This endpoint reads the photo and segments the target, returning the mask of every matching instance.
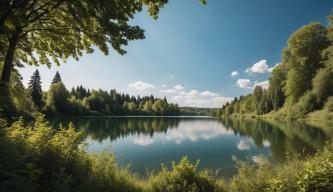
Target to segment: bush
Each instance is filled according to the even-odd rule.
[[[116,165],[112,154],[102,156],[90,155],[85,152],[82,133],[75,130],[71,122],[67,128],[60,126],[60,130],[54,130],[44,119],[43,115],[37,114],[35,123],[30,126],[26,125],[22,118],[18,121],[14,123],[8,128],[4,128],[0,130],[0,163],[1,167],[0,176],[0,191],[6,192],[25,191],[51,192],[66,191],[140,191],[136,181],[132,175],[126,170],[119,170]],[[6,127],[5,122],[1,121],[1,127]]]
[[[305,163],[303,171],[299,174],[297,183],[299,186],[299,191],[315,191],[320,192],[333,191],[333,156],[332,152],[328,151],[325,151],[324,153],[319,156],[317,156]]]
[[[264,191],[264,190],[268,185],[268,178],[271,178],[273,172],[267,171],[268,170],[266,166],[261,166],[259,169],[256,165],[252,165],[248,163],[244,162],[237,162],[237,166],[238,174],[235,175],[227,186],[228,187],[227,191],[241,192],[245,192],[254,191],[252,192],[260,191]]]
[[[178,164],[176,162],[172,162],[172,169],[170,170],[167,169],[166,166],[162,166],[162,170],[155,176],[151,180],[152,192],[210,192],[217,191],[216,181],[212,175],[209,171],[198,171],[197,169],[199,161],[193,164],[189,161],[187,157],[183,157]]]

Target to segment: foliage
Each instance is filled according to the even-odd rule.
[[[47,110],[51,110],[58,113],[68,113],[70,104],[69,101],[69,96],[70,96],[67,90],[62,82],[58,82],[60,83],[56,83],[52,84],[48,93],[46,105]]]
[[[209,171],[198,171],[197,169],[199,162],[193,164],[189,161],[187,157],[183,157],[178,164],[176,162],[172,162],[172,169],[168,170],[166,166],[162,166],[162,170],[155,176],[151,179],[152,191],[157,192],[182,192],[186,191],[191,192],[211,192],[216,191],[216,181]]]
[[[262,115],[279,110],[284,113],[284,116],[295,118],[303,117],[309,113],[322,108],[328,97],[333,96],[333,67],[332,63],[333,53],[332,45],[333,35],[333,28],[332,16],[330,16],[328,29],[324,27],[319,23],[311,23],[301,28],[292,34],[288,40],[287,45],[282,54],[282,63],[277,65],[273,70],[269,81],[270,85],[267,91],[260,86],[254,87],[253,93],[235,99],[231,102],[224,105],[219,111],[214,113],[215,116],[228,115],[240,115],[247,114]]]
[[[296,113],[293,115],[299,115],[301,116],[310,112],[313,111],[318,108],[318,105],[316,95],[311,92],[307,92],[305,95],[300,98],[298,103],[295,105],[293,111]]]
[[[138,191],[137,180],[125,170],[119,170],[116,166],[114,158],[112,154],[94,155],[88,155],[85,151],[83,140],[83,134],[75,130],[72,124],[65,128],[61,126],[59,130],[54,130],[44,119],[43,115],[37,114],[35,123],[31,125],[26,125],[22,118],[18,121],[12,124],[9,128],[1,129],[0,140],[0,160],[1,164],[0,181],[0,191],[37,191],[41,192],[46,191]],[[1,122],[1,126],[5,128],[4,122]]]
[[[29,116],[29,114],[35,110],[33,106],[33,102],[28,93],[22,82],[22,77],[16,69],[14,69],[12,75],[12,80],[9,84],[4,82],[0,82],[0,116],[4,116],[9,119],[14,118],[18,112],[22,115]],[[3,65],[4,64],[0,62],[0,70],[2,69]]]
[[[125,0],[121,1],[91,0],[82,0],[78,1],[60,0],[51,1],[43,0],[36,1],[32,0],[20,1],[11,1],[7,0],[1,3],[0,16],[0,38],[2,47],[1,52],[5,59],[5,66],[2,71],[1,81],[9,82],[14,64],[14,54],[15,56],[15,62],[33,65],[45,65],[50,66],[52,61],[57,65],[71,57],[77,60],[82,56],[83,52],[90,53],[94,51],[93,47],[98,47],[103,53],[108,54],[109,50],[108,45],[121,54],[127,53],[123,48],[130,41],[144,38],[144,31],[138,26],[134,26],[130,25],[130,21],[136,13],[141,12],[145,6],[150,15],[156,19],[159,11],[167,2],[167,0]]]

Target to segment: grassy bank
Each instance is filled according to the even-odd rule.
[[[170,168],[163,166],[160,172],[151,175],[145,179],[140,178],[126,169],[118,168],[114,154],[109,153],[89,154],[85,152],[85,146],[82,133],[76,131],[72,125],[54,130],[44,119],[42,115],[37,115],[34,125],[28,125],[21,119],[10,126],[1,120],[0,137],[0,191],[36,191],[40,192],[59,191],[136,191],[159,192],[182,192],[186,191],[197,192],[242,191],[333,191],[333,148],[330,144],[322,151],[311,157],[292,156],[283,164],[275,165],[265,161],[259,165],[254,165],[244,162],[237,162],[238,173],[232,178],[227,180],[217,178],[213,171],[197,169],[199,162],[191,162],[185,157],[178,162],[174,162]]]

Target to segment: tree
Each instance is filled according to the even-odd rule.
[[[48,90],[47,103],[47,107],[54,112],[61,113],[66,113],[69,111],[70,107],[69,98],[69,94],[66,88],[62,82],[58,82],[51,85],[49,92]]]
[[[0,36],[1,41],[5,41],[4,62],[4,66],[2,73],[1,80],[7,83],[10,81],[11,73],[14,66],[14,62],[31,64],[36,65],[40,64],[51,65],[51,60],[58,65],[60,64],[59,59],[66,61],[70,56],[77,60],[81,56],[83,51],[89,53],[93,52],[93,46],[97,47],[106,54],[108,54],[108,43],[120,54],[125,54],[126,52],[122,47],[128,44],[129,41],[144,38],[144,31],[138,26],[133,26],[129,25],[129,21],[133,18],[135,14],[143,10],[144,5],[148,7],[149,14],[156,19],[159,11],[167,2],[167,0],[124,0],[120,1],[112,0],[82,0],[78,1],[72,0],[27,0],[21,1],[15,0],[9,1],[1,2],[0,17],[0,27],[1,31]]]
[[[284,96],[283,90],[284,84],[287,77],[287,72],[284,64],[280,64],[274,68],[272,72],[271,76],[269,79],[269,86],[268,90],[270,99],[271,100],[273,109],[276,110],[282,107],[285,101],[285,94]]]
[[[312,81],[313,91],[317,98],[317,103],[321,108],[326,101],[329,96],[333,95],[333,11],[332,13],[328,18],[329,23],[327,37],[330,43],[329,47],[323,51],[323,58],[325,66],[324,68],[318,70],[318,71]]]
[[[61,82],[62,82],[61,77],[58,71],[57,71],[51,83],[51,84],[55,84]]]
[[[291,105],[297,102],[300,97],[304,95],[306,91],[312,89],[311,81],[315,75],[317,70],[322,66],[322,58],[321,53],[329,44],[326,36],[328,31],[319,23],[312,23],[303,27],[294,33],[292,35],[288,40],[288,46],[284,49],[282,58],[282,62],[286,65],[288,72],[285,89],[285,93],[287,97],[288,104]]]
[[[257,113],[259,112],[259,105],[262,99],[263,95],[263,90],[261,86],[256,86],[254,89],[252,97],[253,97],[253,110],[254,108]]]
[[[42,98],[42,94],[43,94],[41,86],[41,78],[38,69],[32,75],[28,85],[28,91],[36,107],[41,108],[43,103]]]

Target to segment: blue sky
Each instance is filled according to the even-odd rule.
[[[333,0],[209,0],[207,5],[203,6],[195,0],[178,1],[170,0],[165,8],[161,10],[158,21],[153,20],[144,12],[137,15],[132,23],[140,26],[146,30],[146,39],[132,42],[125,48],[128,53],[122,57],[112,50],[108,56],[103,55],[98,49],[93,54],[85,55],[78,61],[70,60],[65,64],[49,69],[45,67],[38,67],[42,77],[43,89],[47,90],[56,70],[59,71],[67,88],[81,84],[89,88],[110,90],[114,88],[121,92],[144,95],[151,94],[161,97],[166,96],[169,101],[178,103],[182,106],[211,107],[219,107],[230,98],[251,92],[253,87],[256,83],[263,86],[267,86],[267,79],[273,66],[280,62],[281,50],[286,46],[286,42],[291,33],[304,25],[314,21],[327,25],[326,16],[330,14],[333,4]],[[26,67],[20,69],[25,85],[36,67]]]

